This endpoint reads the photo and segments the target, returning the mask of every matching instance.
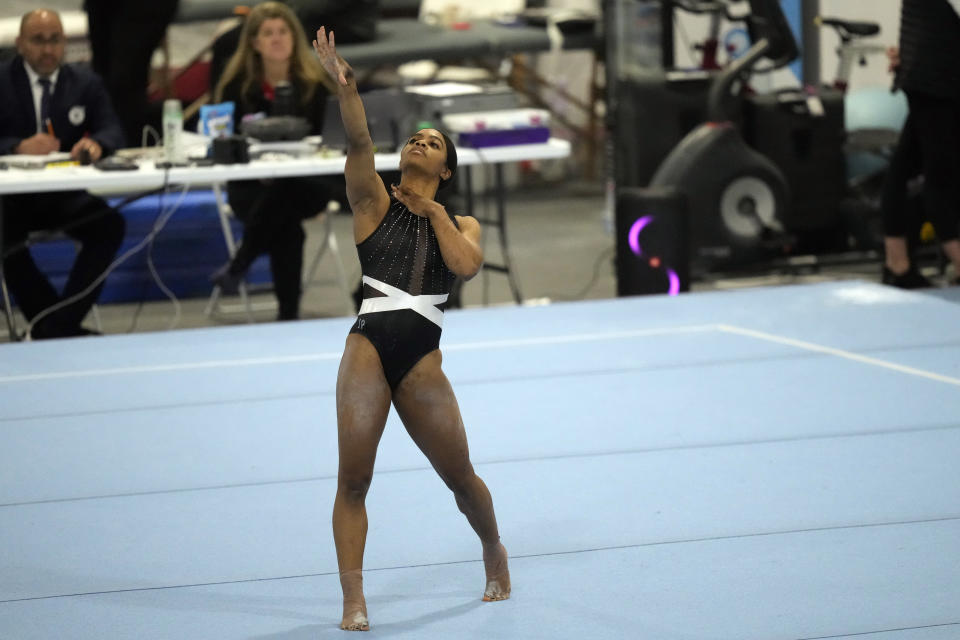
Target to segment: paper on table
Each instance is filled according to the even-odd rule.
[[[436,97],[442,97],[481,93],[484,89],[477,85],[453,82],[443,82],[432,84],[411,86],[404,88],[407,92]]]
[[[17,154],[0,156],[0,161],[11,167],[27,169],[32,168],[44,168],[48,163],[59,162],[70,160],[70,152],[55,152],[49,154],[39,155]]]

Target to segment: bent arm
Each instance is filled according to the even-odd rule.
[[[483,264],[483,252],[480,245],[481,229],[479,222],[474,217],[464,216],[457,216],[459,228],[452,221],[443,206],[437,204],[437,211],[430,214],[429,218],[437,237],[443,259],[448,268],[459,277],[465,280],[473,278],[480,270]]]
[[[435,232],[443,259],[448,268],[461,278],[468,280],[475,276],[483,265],[483,252],[480,244],[481,230],[479,222],[471,216],[456,216],[456,225],[451,219],[444,206],[401,185],[391,185],[393,196],[400,202],[413,212],[428,218]]]

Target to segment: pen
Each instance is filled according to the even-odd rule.
[[[53,128],[52,121],[50,118],[46,118],[46,125],[47,131],[50,136],[55,137],[54,129]]]

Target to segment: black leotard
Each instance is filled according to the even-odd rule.
[[[364,335],[378,351],[387,382],[394,391],[408,371],[426,354],[438,348],[442,330],[443,312],[455,275],[444,263],[433,227],[426,217],[416,215],[400,202],[391,198],[389,209],[381,223],[370,236],[357,245],[363,276],[363,301],[358,317],[350,332]],[[448,214],[455,225],[454,214]]]

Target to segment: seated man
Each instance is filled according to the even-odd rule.
[[[61,301],[86,291],[111,263],[124,237],[124,218],[103,200],[84,191],[11,194],[3,197],[4,271],[8,286],[27,319],[34,323],[31,334],[35,339],[91,334],[80,325],[101,291],[102,282],[75,302],[50,314],[41,313]],[[123,145],[122,129],[99,77],[82,67],[62,64],[66,39],[58,13],[43,9],[24,14],[16,44],[19,56],[0,65],[0,154],[42,155],[67,150],[73,159],[92,163]],[[30,232],[61,230],[82,244],[61,296],[38,268],[24,243]]]

